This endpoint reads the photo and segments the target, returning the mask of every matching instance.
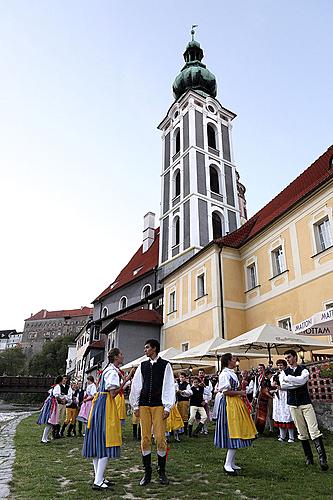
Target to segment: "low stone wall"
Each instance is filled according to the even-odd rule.
[[[313,401],[314,408],[316,413],[319,424],[321,427],[332,432],[333,432],[333,404],[329,403]]]

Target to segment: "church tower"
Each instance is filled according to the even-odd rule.
[[[195,253],[211,241],[237,229],[244,220],[245,198],[239,203],[239,179],[234,162],[231,137],[232,121],[236,115],[231,111],[223,107],[216,98],[217,86],[215,77],[202,62],[204,55],[199,43],[194,38],[195,30],[191,29],[192,39],[188,44],[184,53],[185,64],[173,84],[173,93],[175,100],[169,109],[166,116],[158,127],[162,133],[163,155],[161,181],[162,185],[160,225],[160,256],[159,260],[161,276],[168,274],[191,257]]]

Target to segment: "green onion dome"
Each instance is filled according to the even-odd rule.
[[[206,67],[201,61],[203,59],[204,55],[199,43],[195,40],[191,40],[188,44],[184,53],[185,64],[180,73],[175,79],[173,85],[173,94],[176,100],[180,98],[187,90],[192,89],[215,98],[217,94],[217,86],[215,77]]]

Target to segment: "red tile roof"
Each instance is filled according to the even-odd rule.
[[[333,145],[301,174],[273,199],[253,216],[242,226],[237,230],[221,238],[214,241],[221,246],[225,246],[238,248],[250,240],[266,227],[293,207],[295,204],[321,186],[328,180],[333,178],[333,167],[332,163],[333,155]]]
[[[136,309],[138,310],[130,311],[118,316],[113,321],[123,321],[134,322],[154,324],[158,325],[162,325],[163,323],[161,314],[157,311],[152,309]]]
[[[83,307],[79,309],[70,310],[48,311],[45,309],[43,309],[34,315],[26,319],[25,321],[37,320],[50,319],[70,317],[79,317],[92,315],[93,312],[93,308]]]
[[[139,277],[151,271],[158,266],[159,248],[159,228],[155,228],[155,238],[153,243],[145,253],[142,252],[143,246],[141,245],[140,247],[128,263],[122,270],[115,280],[92,302],[94,303],[114,291],[135,280]],[[137,270],[138,270],[134,275],[133,272]]]

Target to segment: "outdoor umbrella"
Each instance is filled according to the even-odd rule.
[[[297,334],[320,336],[327,335],[333,335],[333,309],[329,309],[327,310],[321,311],[293,326],[293,332]]]
[[[263,350],[267,352],[270,362],[272,354],[282,354],[289,348],[298,351],[305,351],[327,349],[332,349],[333,347],[328,341],[320,340],[313,338],[296,334],[280,327],[268,324],[264,324],[239,336],[224,343],[222,347],[217,350],[217,354],[223,354],[223,352],[232,352],[236,350],[245,353]]]

